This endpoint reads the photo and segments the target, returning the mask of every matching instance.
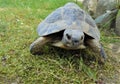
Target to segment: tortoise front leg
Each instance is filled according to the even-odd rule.
[[[38,39],[33,42],[30,46],[30,50],[31,54],[35,55],[43,53],[42,52],[42,47],[51,40],[50,38],[46,37],[39,37]]]
[[[94,39],[89,39],[89,41],[87,41],[88,46],[96,53],[99,53],[100,57],[101,56],[99,61],[103,63],[104,63],[107,57],[103,47],[101,43],[98,41]]]

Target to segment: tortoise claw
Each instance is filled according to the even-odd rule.
[[[30,53],[33,55],[39,55],[44,54],[40,51],[43,50],[38,46],[33,43],[30,45]]]
[[[101,56],[100,63],[105,63],[105,62],[107,58],[107,56],[101,43],[100,55]]]
[[[107,56],[105,52],[103,46],[102,48],[102,44],[101,43],[101,48],[100,53],[103,59],[104,58],[106,61]]]

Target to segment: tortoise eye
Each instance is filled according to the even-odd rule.
[[[83,40],[83,36],[82,35],[81,40]]]
[[[72,37],[68,34],[66,34],[67,39],[70,40],[71,38]]]

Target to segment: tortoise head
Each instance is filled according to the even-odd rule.
[[[85,37],[83,32],[79,29],[66,29],[63,34],[62,43],[63,41],[64,46],[65,46],[72,49],[77,49],[82,47],[79,46],[83,45],[84,40],[84,36]]]

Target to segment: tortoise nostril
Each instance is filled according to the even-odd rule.
[[[70,38],[72,37],[68,34],[66,34],[68,40],[72,39]]]
[[[79,41],[77,40],[73,40],[74,43],[79,43]]]

